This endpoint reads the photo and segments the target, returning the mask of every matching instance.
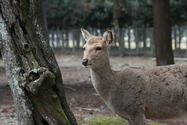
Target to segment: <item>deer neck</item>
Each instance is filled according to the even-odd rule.
[[[113,87],[112,87],[114,83],[114,77],[115,73],[111,68],[109,62],[109,61],[105,64],[106,65],[97,69],[89,69],[91,70],[91,74],[92,82],[94,87],[97,92],[98,93],[99,93],[102,98],[106,101],[109,99],[110,92]]]

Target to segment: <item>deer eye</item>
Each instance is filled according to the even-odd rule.
[[[85,51],[85,48],[82,49]]]
[[[97,47],[96,50],[101,50],[102,48],[101,47]]]

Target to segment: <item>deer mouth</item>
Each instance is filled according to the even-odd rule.
[[[86,64],[88,65],[82,65],[86,68],[91,68],[92,65],[90,64]]]

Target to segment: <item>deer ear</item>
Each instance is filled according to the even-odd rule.
[[[107,41],[106,42],[109,46],[113,41],[114,40],[113,33],[109,30],[107,31],[103,34],[103,41]]]
[[[91,35],[88,31],[82,28],[81,29],[81,30],[83,37],[87,42],[88,40]]]

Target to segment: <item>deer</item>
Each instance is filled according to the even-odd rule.
[[[111,67],[109,62],[109,58],[108,49],[114,40],[113,33],[109,30],[104,33],[102,37],[98,36],[91,35],[86,29],[81,28],[82,35],[86,42],[83,47],[84,53],[82,61],[82,65],[86,68],[90,68],[91,76],[92,83],[96,91],[104,101],[109,108],[115,113],[119,116],[127,120],[130,125],[146,125],[146,119],[158,120],[165,121],[171,121],[175,119],[182,119],[187,117],[187,65],[169,65],[163,66],[141,67],[129,67],[120,71],[114,71]]]

